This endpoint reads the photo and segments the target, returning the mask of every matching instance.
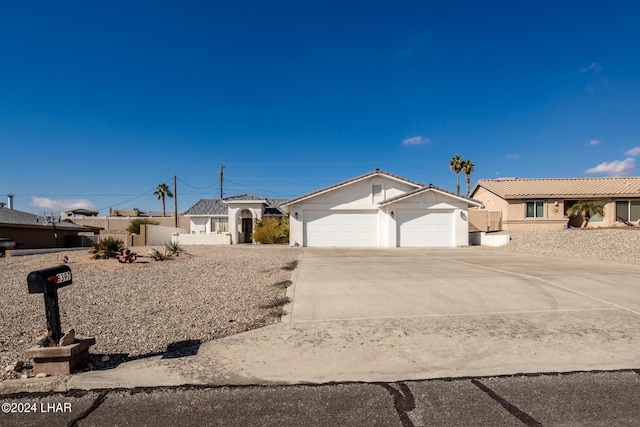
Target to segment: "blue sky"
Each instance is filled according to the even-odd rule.
[[[293,197],[379,168],[425,184],[432,183],[455,192],[456,180],[447,163],[456,153],[476,164],[471,180],[505,177],[563,177],[640,175],[640,3],[632,1],[495,2],[445,1],[248,1],[240,2],[196,1],[0,2],[0,201],[14,193],[14,208],[39,214],[81,207],[100,209],[104,215],[110,207],[160,210],[160,203],[151,193],[158,184],[178,178],[178,208],[183,212],[201,198],[219,197],[219,165],[225,164],[224,196],[251,193],[276,198]]]

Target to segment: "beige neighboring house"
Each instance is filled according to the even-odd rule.
[[[604,217],[596,215],[590,218],[589,227],[609,227],[629,222],[637,225],[640,218],[640,177],[607,177],[605,178],[553,178],[531,179],[509,178],[490,180],[479,180],[473,188],[470,197],[483,203],[486,211],[500,211],[502,216],[502,226],[503,230],[561,229],[568,224],[578,228],[582,222],[581,216],[570,218],[565,215],[567,210],[579,200],[598,200],[604,202]]]

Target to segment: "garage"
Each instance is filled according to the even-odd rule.
[[[304,218],[304,246],[315,247],[341,246],[346,247],[378,247],[378,211],[357,210],[350,211],[322,210],[320,211],[305,211]]]
[[[407,210],[398,212],[398,234],[397,232],[398,240],[397,245],[404,247],[450,247],[455,246],[454,241],[454,223],[453,210],[441,210],[429,212],[422,210]]]

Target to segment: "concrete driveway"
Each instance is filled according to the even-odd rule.
[[[291,318],[293,322],[332,320],[403,318],[427,316],[493,315],[527,313],[568,313],[589,311],[593,315],[609,314],[640,316],[640,267],[507,254],[473,248],[451,249],[366,249],[306,249],[302,261],[296,283]]]
[[[386,382],[440,378],[585,371],[640,370],[640,267],[507,254],[476,248],[431,250],[397,249],[306,249],[294,277],[295,286],[288,288],[294,303],[281,323],[201,344],[196,355],[183,358],[147,358],[126,363],[111,371],[94,371],[72,376],[65,385],[69,389],[108,388],[187,384],[205,384],[209,385],[354,382]]]

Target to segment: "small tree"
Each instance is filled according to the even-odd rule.
[[[451,160],[449,164],[450,169],[454,171],[456,173],[457,177],[457,195],[461,194],[460,193],[460,185],[459,174],[462,170],[463,165],[463,161],[461,157],[460,156],[456,154]]]
[[[153,194],[157,196],[158,200],[161,200],[162,204],[162,215],[164,218],[165,214],[165,197],[173,198],[173,195],[168,186],[164,183],[158,185],[157,189],[155,190]]]
[[[289,221],[288,217],[266,217],[254,222],[253,233],[253,240],[259,243],[272,244],[289,243]]]
[[[581,226],[583,228],[587,227],[588,224],[591,217],[596,214],[604,217],[604,204],[602,201],[588,200],[586,201],[578,201],[567,210],[567,216],[575,216],[580,215],[584,218]]]
[[[130,224],[126,230],[129,234],[140,234],[140,231],[141,225],[145,224],[152,225],[157,225],[161,224],[157,221],[155,221],[145,218],[136,218],[132,220],[131,220]]]

